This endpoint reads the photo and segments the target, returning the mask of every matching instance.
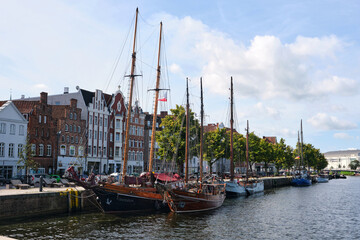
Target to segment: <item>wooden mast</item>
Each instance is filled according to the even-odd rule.
[[[249,121],[247,120],[246,136],[246,182],[248,182],[248,176],[249,160]]]
[[[305,165],[303,157],[303,136],[302,123],[302,119],[301,119],[300,138],[301,142],[300,144],[301,160],[301,164],[303,165],[303,169],[305,169]]]
[[[200,112],[201,118],[200,138],[200,167],[199,172],[200,170],[200,176],[199,181],[202,182],[203,176],[203,119],[204,115],[203,102],[203,91],[202,82],[202,78],[200,78],[201,96],[201,108]]]
[[[132,105],[132,101],[133,87],[135,78],[134,71],[135,73],[136,55],[135,49],[136,41],[137,26],[138,14],[138,7],[136,10],[135,27],[133,45],[132,61],[130,77],[130,91],[129,98],[127,115],[125,133],[126,133],[125,138],[124,155],[124,159],[122,175],[122,182],[125,183],[125,177],[127,170],[128,153],[129,145],[129,132],[131,116]]]
[[[189,146],[189,122],[190,118],[189,113],[189,97],[188,82],[188,78],[186,78],[186,93],[187,97],[186,112],[186,137],[185,154],[185,183],[189,182],[188,181],[188,164]]]
[[[160,22],[160,28],[159,47],[158,54],[157,71],[157,75],[155,93],[155,101],[153,117],[152,129],[151,142],[150,156],[149,163],[149,172],[152,172],[153,165],[154,151],[155,141],[155,137],[157,118],[157,114],[158,102],[159,94],[160,88],[159,90],[160,81],[160,77],[161,73],[160,68],[161,70],[160,63],[160,52],[161,48],[162,30],[162,22]]]
[[[233,79],[231,76],[231,94],[230,101],[231,109],[230,114],[231,112],[230,121],[230,180],[233,181],[234,177],[234,169],[233,152],[233,117]]]

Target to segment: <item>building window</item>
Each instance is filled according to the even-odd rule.
[[[104,121],[104,127],[107,127],[107,118],[105,116]]]
[[[97,125],[97,120],[98,122],[97,116],[94,116],[94,125]]]
[[[19,159],[21,155],[22,157],[23,145],[23,144],[18,144],[18,155]]]
[[[93,155],[97,155],[97,150],[96,146],[93,146]]]
[[[97,131],[94,131],[94,139],[97,139]]]
[[[119,141],[120,139],[120,133],[115,133],[115,141]]]
[[[110,142],[113,142],[113,133],[110,133]]]
[[[36,145],[35,144],[31,144],[31,153],[32,155],[36,155]]]
[[[121,123],[119,119],[116,119],[116,123],[115,128],[119,129],[121,125]]]
[[[89,137],[91,140],[92,136],[92,130],[89,130]]]
[[[106,156],[106,147],[103,147],[103,155]]]
[[[65,129],[66,133],[68,130],[68,126],[69,125],[65,124]]]
[[[115,150],[115,157],[119,157],[120,151],[120,147],[116,147]]]
[[[74,113],[74,120],[77,120],[77,115],[78,114]]]
[[[78,136],[76,136],[75,139],[75,143],[78,144]]]
[[[79,125],[78,127],[78,133],[82,132],[81,131],[81,127]]]
[[[74,143],[74,138],[75,137],[71,136],[71,143]]]
[[[40,124],[41,122],[41,115],[39,115],[38,120]]]
[[[15,124],[10,124],[10,133],[11,135],[15,135]]]
[[[69,125],[69,132],[72,132],[72,125]]]
[[[107,132],[104,132],[104,142],[108,141],[107,140]]]
[[[23,136],[24,134],[24,127],[25,126],[21,125],[19,127],[19,135]]]
[[[66,155],[66,146],[65,145],[61,145],[60,148],[60,155]]]
[[[98,155],[100,155],[101,157],[102,153],[102,149],[99,145],[98,150]]]
[[[63,142],[65,142],[65,137],[66,136],[62,135],[61,140]]]
[[[88,147],[88,154],[91,155],[92,149],[90,145]]]
[[[69,118],[72,119],[73,118],[73,114],[71,113],[70,112]]]
[[[14,145],[15,144],[11,143],[9,145],[9,151],[8,156],[10,157],[14,157]]]
[[[99,140],[102,140],[102,131],[99,131]]]
[[[113,155],[113,148],[111,146],[109,149],[109,156],[112,157]]]
[[[75,146],[71,145],[69,149],[70,149],[69,155],[71,156],[75,156]]]
[[[44,135],[44,129],[41,129],[41,137],[45,136]]]
[[[91,115],[89,115],[89,125],[93,125],[92,124],[93,119]]]
[[[0,126],[0,132],[1,134],[5,134],[6,132],[6,123],[1,123]]]
[[[47,121],[47,116],[45,114],[44,119],[44,123],[48,122]]]
[[[78,156],[84,156],[84,154],[83,147],[81,146],[79,147],[78,148]]]
[[[0,144],[0,157],[4,157],[5,148],[5,144],[6,143],[2,142]]]
[[[39,156],[43,156],[44,154],[44,146],[45,145],[41,144],[39,146]]]
[[[143,161],[143,152],[140,152],[139,155],[139,161]]]
[[[51,156],[52,149],[51,145],[47,145],[47,156]]]
[[[67,138],[67,143],[70,143],[70,137],[69,136],[65,137]]]
[[[73,132],[76,133],[77,132],[77,128],[74,124],[73,128]]]
[[[138,122],[138,118],[135,118],[135,122],[137,125]]]
[[[99,125],[102,126],[102,122],[103,118],[101,116],[99,119]]]

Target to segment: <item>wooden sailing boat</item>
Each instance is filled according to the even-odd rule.
[[[137,186],[128,184],[126,181],[126,172],[127,168],[130,121],[131,117],[133,88],[135,77],[136,53],[135,49],[138,13],[138,9],[136,9],[135,28],[134,35],[132,59],[130,78],[130,90],[127,115],[126,124],[126,131],[124,153],[124,160],[121,183],[102,183],[98,185],[90,185],[83,183],[82,184],[85,188],[90,189],[97,195],[99,203],[105,213],[141,212],[161,210],[168,211],[169,209],[167,203],[163,199],[163,192],[158,191],[154,186],[154,182],[155,180],[151,172],[150,175],[150,179],[145,180],[140,178],[136,179]],[[157,104],[160,78],[160,62],[158,59],[158,65],[155,100],[155,104],[152,134],[152,148],[154,148],[155,139],[154,139],[156,127]],[[160,59],[160,54],[162,34],[162,23],[160,23],[159,51],[158,56]],[[73,169],[69,168],[68,171],[73,177],[75,180],[77,177]],[[149,171],[152,171],[152,161],[153,149],[150,150],[152,152],[149,164]],[[166,178],[167,181],[178,180],[170,178]]]
[[[297,173],[291,183],[292,183],[293,186],[308,186],[312,185],[312,181],[310,175],[309,177],[308,172],[306,169],[304,165],[303,154],[303,136],[302,123],[302,119],[300,128],[301,134],[299,137],[299,133],[298,136],[298,145],[300,153],[300,161]],[[300,136],[301,136],[301,140],[300,141]]]
[[[195,186],[191,186],[188,182],[188,168],[189,146],[189,123],[190,117],[189,102],[188,79],[187,80],[187,93],[186,116],[186,133],[185,176],[185,187],[181,189],[174,188],[167,189],[164,194],[170,208],[172,212],[180,213],[184,213],[204,211],[214,209],[219,207],[222,205],[225,198],[225,184],[213,183],[208,184],[203,182],[202,170],[203,158],[202,156],[203,152],[202,150],[203,140],[202,136],[203,132],[203,107],[202,84],[202,78],[201,81],[201,115],[200,160],[200,184],[196,184]]]
[[[249,195],[261,192],[265,191],[264,190],[264,183],[262,180],[256,179],[253,178],[249,179],[249,175],[248,171],[249,167],[249,122],[247,119],[246,138],[246,178],[245,182],[242,182],[242,183],[246,189]]]
[[[231,108],[230,115],[230,165],[230,181],[225,181],[226,185],[226,197],[235,197],[244,196],[248,195],[248,194],[245,187],[239,184],[237,180],[234,179],[234,171],[233,150],[233,121],[234,123],[233,116],[233,80],[231,76],[231,86],[230,91],[231,89],[230,106],[230,110]]]

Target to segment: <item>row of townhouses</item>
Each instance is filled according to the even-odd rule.
[[[45,92],[40,93],[40,97],[30,98],[23,97],[17,100],[0,102],[0,174],[8,178],[18,174],[25,174],[19,159],[25,145],[31,146],[32,157],[39,165],[37,172],[63,174],[69,166],[74,166],[80,174],[92,172],[101,173],[121,172],[122,167],[127,107],[123,93],[118,89],[115,93],[110,95],[98,90],[93,92],[78,88],[77,92],[69,93],[68,87],[62,94],[48,96]],[[138,174],[148,169],[149,147],[151,142],[149,134],[151,137],[152,115],[144,112],[136,101],[131,112],[130,126],[129,151],[127,169],[128,174]],[[161,112],[157,119],[158,131],[162,118],[166,116],[168,112]],[[159,169],[159,160],[155,157],[155,169]]]

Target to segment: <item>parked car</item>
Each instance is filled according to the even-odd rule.
[[[58,175],[52,174],[51,173],[50,178],[56,180],[56,183],[59,183],[61,179],[62,178]]]
[[[30,183],[31,185],[35,185],[40,183],[40,176],[43,176],[43,178],[50,178],[50,176],[46,174],[31,174],[30,177]],[[56,181],[54,178],[54,182]]]
[[[7,180],[4,176],[0,175],[0,185],[2,186],[6,184],[7,182]]]

